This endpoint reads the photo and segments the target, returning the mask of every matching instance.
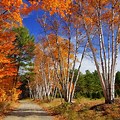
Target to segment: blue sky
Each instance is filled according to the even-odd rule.
[[[37,38],[37,37],[41,32],[42,30],[38,22],[37,21],[37,17],[42,15],[43,13],[44,12],[40,10],[38,11],[34,11],[29,14],[29,15],[24,17],[23,20],[23,25],[27,28],[28,28],[29,31],[32,36],[33,34],[36,40]]]

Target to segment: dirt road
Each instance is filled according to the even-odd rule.
[[[8,114],[3,120],[53,120],[53,117],[49,116],[46,112],[41,109],[39,105],[36,104],[31,102],[32,101],[20,101],[20,106],[18,108],[13,111],[9,113]]]

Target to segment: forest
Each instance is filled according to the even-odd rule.
[[[64,110],[75,108],[74,103],[76,106],[78,100],[82,103],[82,98],[86,99],[93,100],[103,100],[102,102],[106,105],[111,105],[110,110],[113,106],[117,106],[115,111],[117,111],[115,115],[112,115],[105,119],[111,119],[115,120],[120,119],[119,113],[120,111],[119,105],[120,103],[120,71],[117,71],[117,66],[119,66],[119,59],[118,55],[120,55],[119,47],[120,39],[120,0],[51,0],[1,0],[0,3],[0,114],[6,110],[9,105],[23,99],[30,99],[38,102],[41,104],[42,102],[50,104],[55,100],[60,99],[62,103],[60,106],[56,107],[52,111],[56,112],[56,114],[63,113]],[[23,23],[23,19],[31,14],[32,11],[41,11],[41,14],[37,16],[37,19],[35,19],[39,25],[41,31],[40,31],[38,36],[35,36],[30,33],[28,28],[25,27]],[[87,69],[84,74],[81,70],[81,68],[85,59],[93,62],[96,68],[97,69],[93,72]],[[65,119],[73,120],[77,120],[79,115],[73,114],[73,118],[68,116],[72,113],[69,110],[68,115]],[[84,115],[83,111],[80,120],[84,120],[88,119],[92,120],[94,119]],[[96,110],[99,109],[106,110],[105,106],[99,106],[102,108],[98,108],[98,102],[94,108],[94,104],[92,108]],[[109,114],[108,110],[104,115]],[[96,117],[95,120],[100,119]],[[76,112],[82,112],[80,110]],[[92,113],[89,114],[92,116]]]

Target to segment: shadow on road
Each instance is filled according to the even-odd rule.
[[[14,116],[21,117],[25,117],[34,115],[37,116],[50,116],[48,114],[41,109],[17,109],[19,110],[14,110],[14,111],[7,114],[9,116]]]
[[[14,110],[11,112],[6,114],[6,118],[5,116],[4,120],[53,120],[53,117],[49,115],[48,114],[46,111],[42,110],[42,108],[40,106],[33,102],[28,100],[23,100],[21,101],[20,102],[20,103],[19,107]]]

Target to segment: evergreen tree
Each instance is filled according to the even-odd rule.
[[[120,96],[120,72],[119,70],[116,74],[115,81],[116,81],[115,85],[116,89],[116,91],[115,91],[117,96]]]
[[[88,70],[86,70],[86,74],[83,74],[81,73],[78,80],[76,88],[76,97],[85,96],[83,97],[94,98],[99,98],[103,97],[102,89],[100,83],[97,71],[95,71],[92,73]],[[77,72],[76,70],[75,74]]]
[[[16,28],[13,30],[16,34],[16,39],[14,43],[16,47],[12,56],[15,60],[17,65],[18,74],[16,78],[16,81],[18,81],[18,80],[22,82],[21,88],[23,92],[22,93],[22,97],[28,96],[28,81],[32,80],[33,78],[34,73],[33,72],[33,62],[34,52],[33,52],[35,47],[34,44],[34,37],[30,35],[28,30],[24,27],[18,27],[20,28]]]

